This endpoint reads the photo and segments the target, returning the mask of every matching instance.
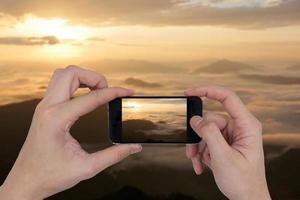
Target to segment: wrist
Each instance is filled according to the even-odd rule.
[[[26,200],[40,200],[43,198],[39,198],[35,197],[32,193],[28,193],[21,187],[17,187],[17,186],[14,188],[9,187],[3,184],[0,188],[0,199],[15,200],[21,200],[19,199]]]
[[[264,200],[271,200],[271,197],[268,189],[267,187],[265,188],[259,188],[258,187],[259,191],[253,191],[248,193],[246,192],[242,195],[235,198],[230,199],[233,200],[251,200],[255,199]]]
[[[0,199],[15,200],[21,200],[19,199],[26,200],[42,200],[43,198],[35,189],[31,183],[26,183],[22,181],[14,181],[8,177],[7,178],[3,184],[0,188]]]

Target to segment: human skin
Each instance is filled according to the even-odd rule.
[[[28,135],[24,144],[13,167],[5,181],[0,188],[0,199],[13,200],[34,200],[43,199],[57,193],[72,187],[81,181],[92,177],[106,168],[120,161],[130,155],[142,151],[141,145],[133,144],[115,145],[106,149],[90,154],[83,150],[77,140],[73,138],[70,132],[70,128],[79,117],[118,97],[132,95],[133,91],[121,88],[108,88],[104,77],[94,72],[74,66],[70,66],[64,69],[59,69],[55,71],[50,81],[46,92],[43,98],[36,108]],[[92,90],[88,93],[75,98],[71,98],[75,91],[83,84]]]
[[[271,199],[268,190],[265,174],[264,157],[262,139],[262,124],[249,112],[240,99],[234,92],[220,87],[206,86],[202,87],[192,88],[185,91],[185,95],[190,96],[194,96],[205,97],[209,99],[219,101],[227,113],[226,115],[213,112],[208,112],[204,114],[203,118],[199,116],[194,116],[190,121],[191,126],[196,133],[203,139],[199,144],[191,144],[187,145],[186,152],[188,158],[191,159],[194,170],[196,174],[200,175],[206,166],[212,171],[216,184],[225,196],[232,200]]]

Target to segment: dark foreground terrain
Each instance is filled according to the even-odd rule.
[[[93,178],[82,182],[73,188],[48,198],[52,200],[67,199],[97,199],[101,200],[122,199],[144,199],[148,200],[157,199],[174,200],[181,199],[185,200],[202,199],[226,199],[218,190],[215,184],[211,173],[207,171],[201,176],[195,176],[191,168],[181,165],[172,167],[157,163],[144,164],[142,159],[139,164],[121,168],[119,164],[106,170]],[[8,105],[0,107],[0,183],[4,181],[25,139],[31,120],[34,109],[39,100],[32,100],[20,103]],[[266,167],[268,183],[273,199],[288,199],[293,200],[300,199],[300,158],[300,149],[294,148],[287,148],[283,146],[277,146],[269,145],[264,147],[266,155],[277,153],[277,156],[266,161]],[[95,141],[103,146],[110,145],[107,134],[107,124],[106,107],[104,106],[81,118],[75,125],[72,130],[73,135],[83,144],[95,144]],[[94,145],[83,145],[89,151],[93,151],[98,149],[90,148]],[[135,159],[139,161],[140,157]]]

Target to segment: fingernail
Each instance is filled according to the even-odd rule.
[[[142,148],[143,147],[139,144],[132,144],[131,147],[131,152],[132,154],[136,153],[141,152]]]
[[[193,168],[196,175],[200,175],[201,173],[201,169],[200,169],[198,165],[197,167],[197,163],[200,161],[196,160],[199,158],[192,158],[191,161],[192,159]]]
[[[199,122],[200,124],[203,119],[202,117],[198,116],[193,116],[191,119],[191,125],[195,127],[197,127],[199,124]]]

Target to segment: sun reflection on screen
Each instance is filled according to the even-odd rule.
[[[133,101],[130,101],[126,102],[123,106],[123,108],[129,109],[133,112],[139,111],[142,106],[142,105],[143,104],[139,103]]]

